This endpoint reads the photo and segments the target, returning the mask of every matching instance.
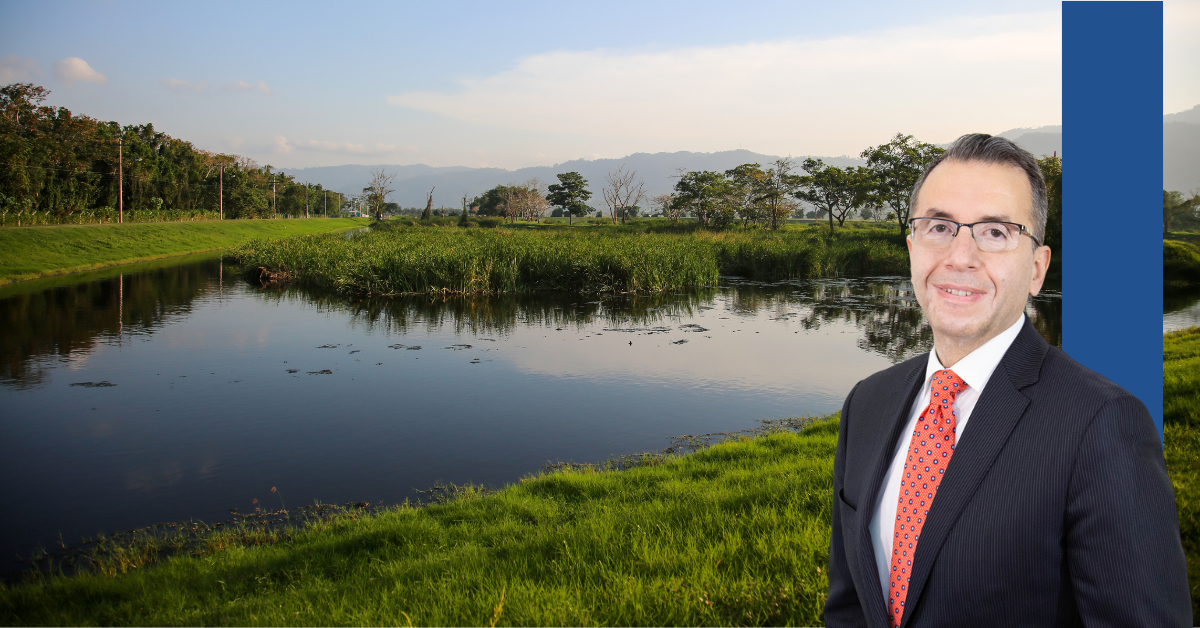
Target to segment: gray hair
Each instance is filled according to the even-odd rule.
[[[1025,173],[1031,188],[1032,204],[1031,214],[1033,221],[1032,230],[1039,243],[1044,243],[1048,209],[1048,200],[1044,178],[1036,158],[1030,153],[1006,138],[977,133],[964,135],[959,138],[942,154],[935,158],[927,165],[915,184],[910,196],[910,208],[915,207],[919,191],[931,171],[944,161],[974,162],[1007,165],[1019,168]]]

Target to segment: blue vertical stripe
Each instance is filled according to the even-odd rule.
[[[1071,357],[1126,389],[1145,403],[1162,435],[1162,226],[1158,211],[1162,181],[1162,40],[1163,7],[1161,2],[1063,2],[1063,269],[1063,348]]]

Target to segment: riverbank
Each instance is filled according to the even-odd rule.
[[[1163,239],[1163,279],[1165,284],[1179,286],[1193,285],[1200,284],[1200,239],[1194,234],[1172,234],[1173,239]]]
[[[0,623],[44,625],[137,624],[410,625],[604,625],[819,624],[825,591],[836,420],[820,420],[798,433],[781,432],[727,442],[690,454],[620,472],[571,467],[541,474],[488,496],[469,490],[446,503],[423,508],[401,507],[366,516],[352,515],[315,523],[266,545],[239,537],[236,531],[214,533],[194,557],[174,557],[155,567],[112,576],[92,574],[0,589]]]
[[[334,218],[330,219],[242,220],[106,225],[71,225],[38,227],[0,228],[0,285],[42,277],[70,273],[128,263],[227,248],[252,240],[278,238],[367,226],[369,219]]]
[[[908,272],[907,250],[893,231],[873,226],[846,227],[830,237],[828,230],[813,226],[784,228],[776,231],[735,229],[718,231],[648,222],[621,226],[587,226],[535,225],[486,229],[390,225],[350,239],[319,235],[279,241],[255,241],[236,248],[230,254],[249,269],[266,268],[274,278],[341,292],[376,295],[431,294],[487,294],[552,291],[584,293],[615,292],[655,292],[715,284],[720,274],[732,274],[758,280],[904,274]]]

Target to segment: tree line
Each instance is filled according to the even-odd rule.
[[[643,182],[634,171],[621,166],[607,175],[600,194],[612,223],[622,223],[644,211],[640,204],[649,201],[651,214],[677,221],[687,216],[706,227],[723,228],[735,225],[779,228],[790,217],[828,218],[830,231],[852,217],[895,223],[902,235],[908,225],[910,192],[925,167],[945,150],[899,132],[887,142],[861,151],[865,166],[838,167],[810,157],[799,163],[790,158],[781,158],[766,166],[750,162],[722,172],[679,170],[672,192],[647,199]],[[556,214],[569,217],[604,213],[586,202],[592,197],[588,181],[577,172],[557,174],[558,183],[546,185],[536,179],[519,184],[500,185],[465,203],[477,215],[537,220],[552,206]],[[1062,159],[1056,156],[1038,159],[1046,183],[1050,204],[1046,238],[1048,245],[1060,247]]]
[[[0,224],[53,224],[115,221],[119,207],[139,220],[215,218],[245,218],[297,217],[320,215],[336,216],[344,201],[342,195],[313,184],[296,181],[294,177],[237,155],[205,151],[188,142],[155,130],[152,124],[122,125],[72,113],[68,108],[43,105],[51,91],[29,83],[13,83],[0,89]]]

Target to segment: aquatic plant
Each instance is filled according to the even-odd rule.
[[[521,292],[563,291],[579,293],[664,291],[715,284],[720,274],[735,274],[763,280],[874,274],[893,274],[907,272],[907,252],[879,230],[847,229],[833,237],[819,228],[798,228],[775,231],[743,230],[712,232],[706,230],[603,227],[520,229],[489,229],[409,227],[391,225],[347,238],[337,235],[306,236],[277,241],[254,241],[232,250],[232,256],[258,277],[279,275],[306,284],[344,292],[377,295],[426,294],[487,294]]]

